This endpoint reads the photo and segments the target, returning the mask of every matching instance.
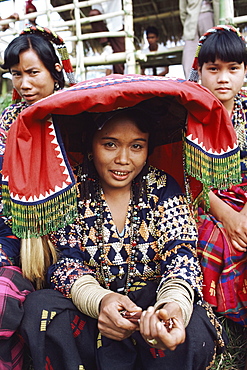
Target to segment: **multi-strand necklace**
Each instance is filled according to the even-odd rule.
[[[241,97],[238,94],[234,99],[234,107],[232,115],[232,120],[233,124],[237,137],[240,150],[247,150],[246,129],[246,121],[245,114],[243,109]]]
[[[127,259],[127,264],[126,281],[125,286],[122,293],[127,294],[134,280],[135,272],[135,266],[137,258],[138,250],[139,233],[140,223],[140,218],[138,214],[141,207],[140,205],[143,199],[139,199],[139,205],[135,204],[133,197],[133,192],[131,192],[130,206],[130,215],[129,238],[130,242],[129,255]],[[96,242],[99,249],[100,255],[99,257],[100,261],[100,279],[105,285],[106,289],[110,289],[110,267],[109,263],[107,259],[107,254],[105,246],[104,235],[104,214],[103,199],[102,195],[103,193],[102,189],[98,183],[96,191],[95,198],[96,207],[95,205],[96,217],[95,223],[96,235]],[[124,241],[124,235],[121,239],[122,246]]]

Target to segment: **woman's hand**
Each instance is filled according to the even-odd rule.
[[[164,350],[166,349],[175,350],[177,346],[185,341],[185,329],[183,321],[181,309],[177,303],[172,302],[164,305],[162,309],[155,311],[153,307],[150,306],[147,311],[143,311],[140,321],[140,332],[143,337],[148,344],[155,348]],[[171,322],[172,326],[169,328],[164,325],[166,321]]]
[[[212,192],[210,192],[210,211],[214,217],[222,223],[226,231],[228,237],[234,248],[240,252],[245,252],[247,249],[247,203],[239,213],[233,209],[227,204],[218,197]]]
[[[240,252],[246,252],[247,248],[247,216],[242,213],[242,211],[238,212],[234,210],[232,211],[234,212],[229,213],[227,218],[227,215],[222,222],[224,227],[226,230],[228,236],[234,248]]]
[[[101,334],[107,337],[115,340],[120,341],[130,336],[133,332],[139,328],[139,323],[134,324],[127,319],[123,318],[120,312],[125,310],[129,312],[140,312],[143,310],[137,306],[126,296],[113,292],[113,293],[107,295],[102,299],[100,307],[100,312],[98,320],[98,327]]]

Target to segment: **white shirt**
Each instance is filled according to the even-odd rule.
[[[145,68],[145,75],[153,75],[153,68],[156,68],[156,74],[158,75],[162,72],[164,71],[164,67],[155,67],[155,66],[151,68]],[[167,50],[167,46],[166,48],[163,44],[158,44],[158,48],[156,52],[161,52]],[[147,54],[148,53],[152,53],[149,48],[148,46],[147,48],[143,49],[143,53]]]
[[[122,10],[122,1],[120,0],[110,0],[108,1],[101,3],[103,4],[98,4],[92,5],[92,9],[96,9],[100,11],[103,14],[105,14],[113,12],[117,12]],[[123,17],[121,16],[117,16],[112,18],[106,19],[106,21],[107,27],[109,31],[118,31],[122,30],[123,26]]]

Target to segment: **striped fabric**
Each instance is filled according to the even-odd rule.
[[[207,302],[214,306],[216,311],[238,323],[247,326],[247,254],[246,253],[236,251],[231,244],[227,236],[223,225],[219,222],[210,214],[205,213],[203,209],[199,207],[199,224],[198,222],[199,234],[198,253],[200,258],[204,277],[203,293]],[[247,153],[246,149],[241,151],[241,163],[242,183],[229,189],[214,191],[220,199],[221,199],[237,212],[241,211],[247,201],[247,194],[246,190],[247,180],[247,163],[246,161]],[[236,98],[241,99],[242,111],[241,116],[245,117],[245,123],[247,120],[247,100],[246,93],[241,91]],[[247,132],[246,122],[245,124],[245,131]]]
[[[7,369],[18,370],[22,370],[23,358],[23,352],[24,342],[22,338],[18,333],[17,330],[20,324],[24,314],[23,303],[27,295],[34,290],[30,282],[22,277],[21,270],[17,267],[11,266],[8,266],[0,268],[0,369],[3,370]]]

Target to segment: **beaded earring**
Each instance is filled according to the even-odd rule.
[[[58,82],[56,81],[54,84],[54,91],[58,91],[60,87],[59,86]]]

